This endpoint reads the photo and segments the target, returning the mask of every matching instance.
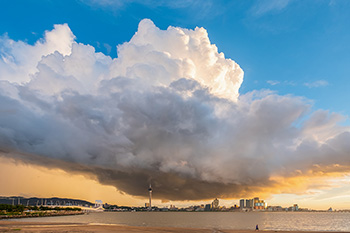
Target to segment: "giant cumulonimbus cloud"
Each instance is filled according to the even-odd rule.
[[[54,29],[45,33],[45,38],[32,46],[20,41],[16,42],[5,36],[0,38],[0,149],[2,156],[14,156],[23,161],[93,175],[103,184],[110,184],[131,195],[144,196],[149,182],[156,188],[155,198],[174,200],[203,199],[215,197],[238,197],[249,194],[252,189],[256,190],[277,186],[273,177],[292,177],[321,169],[323,173],[334,172],[334,167],[341,167],[342,172],[350,172],[350,131],[348,127],[337,125],[342,116],[321,110],[311,113],[308,101],[300,97],[282,96],[270,92],[254,91],[239,97],[239,88],[243,80],[243,71],[234,61],[225,58],[209,40],[206,30],[202,28],[192,30],[170,27],[166,30],[159,30],[149,19],[140,21],[138,30],[130,41],[118,46],[118,57],[114,59],[101,53],[96,53],[93,47],[75,42],[73,34],[67,25],[55,25]]]

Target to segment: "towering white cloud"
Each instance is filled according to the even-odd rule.
[[[238,91],[243,79],[243,71],[234,61],[225,58],[223,53],[218,53],[217,47],[210,43],[207,32],[204,28],[198,28],[191,30],[173,27],[169,27],[166,31],[162,31],[154,25],[152,21],[146,19],[140,22],[139,27],[137,32],[130,41],[118,47],[118,60],[111,67],[111,77],[124,76],[132,78],[141,78],[154,85],[163,85],[167,86],[172,82],[180,78],[193,79],[209,89],[211,93],[220,97],[236,100],[239,94]]]
[[[174,200],[211,198],[215,196],[228,197],[238,197],[252,188],[256,190],[277,185],[275,177],[292,177],[321,169],[324,174],[334,172],[335,165],[344,172],[349,172],[349,128],[337,125],[342,116],[322,111],[311,113],[308,101],[302,98],[255,91],[239,97],[239,90],[243,77],[243,72],[235,62],[225,58],[209,40],[207,33],[202,27],[192,30],[170,27],[166,30],[160,30],[148,19],[141,21],[137,32],[130,41],[118,46],[118,58],[114,59],[96,52],[93,47],[75,42],[74,36],[67,25],[57,25],[53,31],[46,33],[44,39],[31,46],[21,41],[16,42],[6,37],[1,38],[1,58],[0,105],[0,148],[4,156],[15,156],[19,159],[47,166],[58,167],[72,171],[94,174],[101,183],[114,185],[119,189],[133,195],[146,195],[145,189],[151,179],[157,191],[155,197]]]
[[[11,82],[26,82],[30,80],[32,75],[37,72],[37,63],[45,56],[57,52],[65,56],[70,54],[72,44],[75,38],[67,24],[55,25],[53,31],[46,31],[43,40],[36,41],[35,45],[30,45],[22,41],[15,42],[6,36],[0,37],[0,53],[1,57],[0,62],[0,80],[7,80]]]

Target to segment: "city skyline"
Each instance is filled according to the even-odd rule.
[[[237,204],[241,198],[260,197],[273,205],[290,205],[289,201],[314,209],[350,209],[350,130],[348,100],[350,49],[348,45],[350,17],[347,13],[350,6],[348,1],[311,1],[306,3],[292,0],[274,1],[174,1],[99,1],[89,0],[59,1],[14,1],[0,3],[0,175],[1,195],[56,196],[94,200],[100,199],[127,205],[187,205],[217,198],[228,207]]]
[[[291,211],[306,212],[325,211],[330,212],[334,211],[343,212],[349,212],[350,209],[334,209],[331,207],[321,210],[316,210],[306,207],[300,208],[298,204],[296,203],[287,206],[275,205],[269,205],[265,200],[261,200],[258,196],[251,199],[243,199],[239,200],[239,205],[235,204],[231,206],[220,205],[220,201],[217,197],[210,203],[207,202],[195,205],[193,203],[186,206],[177,206],[172,204],[168,205],[155,206],[151,206],[150,203],[145,203],[145,206],[124,206],[117,203],[105,203],[101,200],[95,200],[95,204],[85,200],[53,197],[47,198],[12,196],[8,197],[0,196],[0,204],[9,204],[14,206],[19,205],[25,206],[64,207],[83,207],[87,211],[103,211],[101,210],[110,211],[196,211],[194,212],[203,211],[221,211],[225,212],[230,211],[236,211],[247,212],[251,211],[286,212]]]

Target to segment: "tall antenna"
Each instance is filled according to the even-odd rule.
[[[152,188],[150,183],[149,187],[148,192],[149,190],[149,210],[152,210],[152,203],[151,205],[152,197]]]

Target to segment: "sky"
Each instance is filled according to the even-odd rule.
[[[296,0],[237,1],[185,0],[174,1],[62,0],[15,0],[0,2],[0,126],[1,178],[12,172],[16,173],[8,179],[1,179],[2,195],[53,196],[80,198],[90,200],[100,199],[110,203],[133,205],[143,205],[146,201],[149,182],[153,184],[155,203],[159,205],[205,203],[217,197],[226,205],[238,204],[238,199],[258,196],[267,200],[268,204],[289,206],[297,202],[300,207],[320,209],[333,208],[350,210],[350,152],[349,101],[350,51],[350,2],[345,0],[300,1]]]

